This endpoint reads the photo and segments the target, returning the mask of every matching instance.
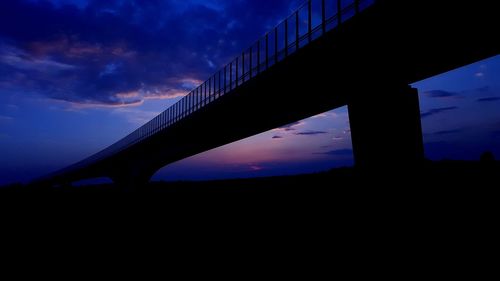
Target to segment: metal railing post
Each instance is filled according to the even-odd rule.
[[[278,48],[278,29],[279,28],[275,27],[275,56],[274,54],[275,58],[275,65],[278,61],[278,51],[279,53]]]
[[[213,101],[212,100],[212,81],[211,76],[208,81],[209,81],[209,88],[208,90],[209,102]]]
[[[253,67],[253,46],[250,47],[249,58],[249,79],[253,78],[252,77]]]
[[[195,97],[195,101],[194,104],[195,102],[194,108],[195,106],[196,112],[199,108],[199,103],[200,99],[199,94],[199,87],[197,87],[194,91],[195,95],[194,93]]]
[[[359,12],[360,4],[360,0],[354,0],[355,9],[355,13],[358,14]]]
[[[258,40],[257,43],[257,74],[261,73],[260,72],[260,40]]]
[[[198,104],[198,108],[201,109],[203,105],[203,93],[202,88],[203,84],[201,84],[198,88],[198,97],[199,101]]]
[[[236,58],[235,71],[235,87],[238,87],[239,83],[238,78],[239,80],[239,57]]]
[[[181,100],[181,119],[183,119],[185,114],[186,114],[186,100],[187,99],[183,98]]]
[[[242,55],[242,83],[246,82],[245,81],[245,73],[246,75],[245,70],[245,52],[243,52]]]
[[[211,93],[212,95],[212,79],[210,78],[208,78],[208,99],[207,104],[209,104],[212,100]]]
[[[173,123],[176,123],[177,121],[177,103],[175,103],[174,106],[173,119]]]
[[[218,91],[218,97],[220,97],[222,87],[221,86],[221,72],[219,69],[218,76],[219,76],[218,81],[219,79],[218,88],[219,88]]]
[[[269,47],[269,33],[266,33],[265,40],[265,44],[266,52],[265,57],[266,63],[265,61],[266,67],[267,70],[269,67],[269,49],[268,51]]]
[[[224,94],[228,93],[227,92],[227,66],[224,66]]]
[[[216,98],[216,82],[217,78],[215,73],[214,76],[212,78],[213,83],[211,84],[213,84],[212,93],[212,100],[215,100]]]
[[[203,105],[206,106],[207,102],[207,81],[204,82],[204,88],[203,86],[204,90],[204,98]]]
[[[230,62],[230,73],[229,73],[230,75],[229,84],[230,82],[229,87],[230,85],[229,90],[232,91],[232,88],[233,84],[232,86],[233,80],[232,81],[233,75],[233,62]]]

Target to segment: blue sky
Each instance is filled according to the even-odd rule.
[[[0,2],[0,184],[28,180],[81,160],[120,139],[168,107],[244,49],[296,8],[299,1],[229,0],[140,1],[66,0],[52,1],[18,0]],[[342,108],[192,157],[166,167],[155,175],[154,179],[200,179],[257,176],[319,171],[353,164],[347,108]],[[421,102],[427,157],[433,159],[477,159],[483,150],[492,150],[500,157],[499,141],[500,135],[500,57],[495,57],[415,84],[421,91]]]

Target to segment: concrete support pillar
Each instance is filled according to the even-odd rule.
[[[144,189],[156,171],[152,171],[140,168],[139,166],[134,168],[119,170],[115,171],[110,177],[117,186],[125,191],[139,191]]]
[[[387,167],[398,168],[403,168],[421,163],[424,158],[424,154],[418,91],[405,84],[391,83],[387,83],[380,85],[374,85],[373,90],[365,93],[356,93],[349,102],[348,106],[355,162],[356,167],[374,170],[383,169]]]

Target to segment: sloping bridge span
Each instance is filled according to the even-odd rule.
[[[398,0],[346,1],[330,0],[343,12],[327,17],[328,1],[312,0],[306,4],[204,83],[190,93],[178,103],[119,142],[91,157],[42,179],[46,183],[65,183],[86,178],[109,177],[121,185],[136,186],[148,181],[156,171],[168,164],[208,150],[348,104],[356,166],[370,169],[384,164],[405,163],[412,166],[423,159],[423,150],[418,93],[407,85],[498,54],[500,49],[494,35],[500,25],[500,19],[495,12],[493,1],[454,1]],[[322,16],[319,25],[312,25],[318,6]],[[380,139],[380,126],[393,128]],[[305,20],[299,17],[306,11],[306,33],[299,24]],[[288,42],[280,49],[276,41]]]

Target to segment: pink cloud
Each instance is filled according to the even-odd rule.
[[[76,68],[73,65],[67,64],[54,60],[49,57],[32,57],[22,50],[14,47],[5,46],[2,48],[0,48],[0,61],[11,66],[21,70],[34,70],[43,72],[50,71],[54,71],[72,69]]]
[[[36,56],[45,56],[53,54],[62,54],[69,58],[85,58],[105,55],[123,58],[131,58],[135,57],[136,53],[135,51],[129,50],[125,44],[120,43],[109,46],[103,46],[99,44],[80,41],[74,39],[66,36],[62,36],[56,40],[46,41],[39,41],[33,42],[28,46],[30,53]]]
[[[250,168],[251,171],[260,171],[264,169],[263,167],[256,165],[251,165]]]
[[[51,99],[49,100],[59,102],[68,106],[67,110],[71,111],[72,110],[88,109],[109,108],[116,108],[133,107],[137,107],[143,104],[144,100],[123,101],[111,102],[104,102],[100,103],[93,101],[88,101],[74,102],[58,100]]]
[[[140,95],[139,91],[132,91],[128,92],[124,92],[115,94],[116,97],[120,99],[127,99],[136,98],[140,96]]]
[[[169,99],[173,99],[181,97],[184,97],[187,93],[186,91],[177,89],[166,89],[164,90],[156,89],[154,90],[148,90],[144,92],[143,98],[147,100],[155,100],[159,99],[162,100]]]

